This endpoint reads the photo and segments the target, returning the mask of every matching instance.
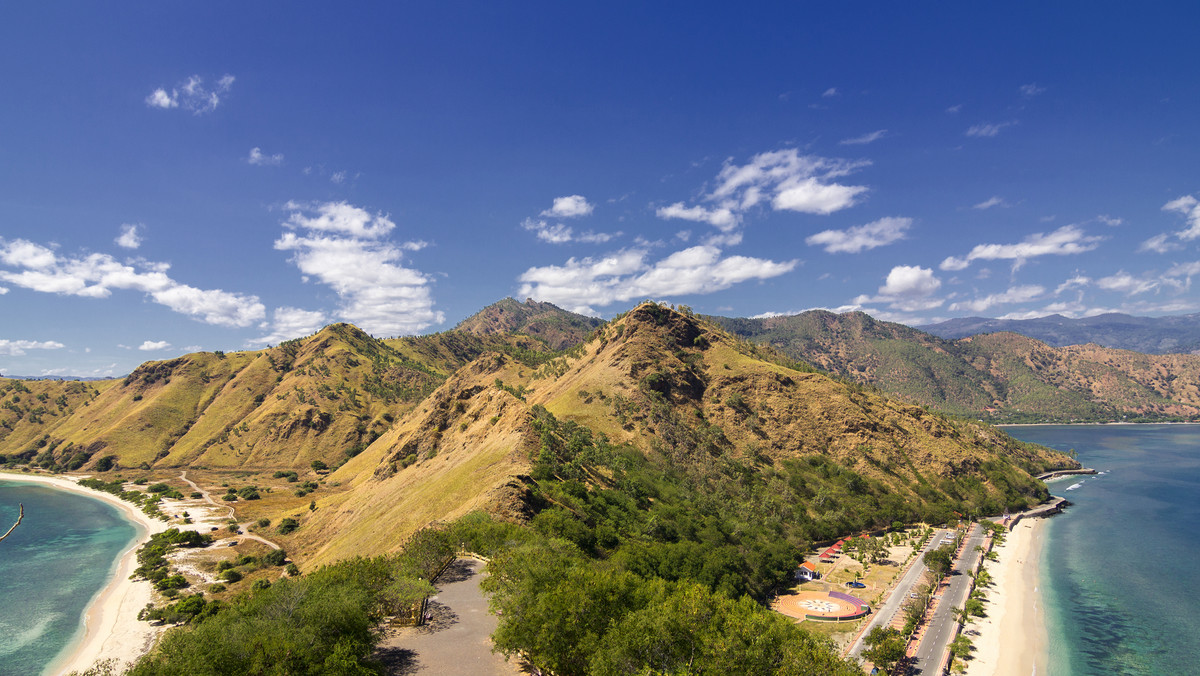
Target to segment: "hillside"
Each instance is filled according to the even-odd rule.
[[[567,349],[582,342],[591,332],[604,323],[600,319],[568,312],[552,304],[527,299],[523,304],[510,297],[489,306],[458,324],[455,331],[477,335],[512,334],[524,334],[538,339],[554,350]]]
[[[1148,355],[1090,345],[1055,347],[1012,333],[988,334],[950,341],[902,325],[878,321],[863,313],[836,314],[813,310],[799,315],[761,319],[709,318],[750,341],[768,345],[829,372],[888,391],[913,402],[955,414],[983,417],[996,422],[1046,421],[1051,422],[1128,420],[1191,420],[1200,418],[1200,357],[1189,355]]]
[[[393,422],[463,365],[491,348],[506,351],[534,363],[544,346],[538,341],[510,336],[481,337],[454,333],[382,342],[347,324],[336,324],[306,338],[288,341],[262,351],[229,353],[194,353],[170,360],[144,363],[124,379],[96,383],[0,380],[0,454],[38,461],[40,465],[90,469],[107,456],[123,467],[306,468],[315,460],[337,467],[392,427]]]
[[[1046,490],[1029,474],[1076,464],[1066,456],[1021,443],[986,425],[948,419],[917,407],[820,374],[777,353],[750,345],[706,322],[648,302],[610,323],[577,349],[534,370],[497,353],[486,354],[453,376],[395,427],[329,477],[353,488],[318,502],[316,512],[304,517],[316,560],[332,560],[355,552],[394,548],[408,531],[482,507],[522,520],[566,498],[544,498],[554,481],[582,482],[599,490],[623,489],[620,477],[634,465],[642,476],[675,476],[696,491],[725,491],[736,475],[768,500],[785,500],[798,511],[799,537],[830,537],[859,529],[924,518],[945,520],[960,510],[996,512],[1043,499]]]
[[[1030,337],[1055,347],[1090,343],[1106,347],[1149,354],[1188,354],[1200,351],[1200,314],[1158,317],[1139,317],[1118,313],[1107,313],[1091,317],[1069,318],[1058,315],[1022,320],[1014,320],[974,317],[953,319],[935,324],[916,327],[922,331],[946,339],[957,339],[985,333],[1011,332]]]

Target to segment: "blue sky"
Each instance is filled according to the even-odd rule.
[[[120,375],[142,362],[200,349],[252,349],[311,332],[332,321],[350,321],[381,337],[443,330],[503,296],[536,298],[607,318],[646,298],[682,303],[706,313],[748,317],[826,307],[916,324],[960,316],[1081,316],[1113,310],[1152,316],[1200,311],[1190,278],[1200,273],[1199,81],[1193,30],[1200,13],[1192,3],[1014,3],[1003,6],[853,3],[834,8],[815,3],[522,3],[516,11],[491,3],[93,3],[9,3],[0,19],[0,373]]]

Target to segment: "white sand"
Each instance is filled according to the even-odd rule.
[[[1038,585],[1038,561],[1043,543],[1044,519],[1024,519],[1007,535],[1005,543],[993,549],[999,556],[999,562],[988,562],[984,567],[992,576],[992,585],[987,587],[986,618],[977,618],[964,629],[977,648],[967,665],[967,675],[1031,676],[1047,674],[1048,642],[1042,599]]]
[[[47,673],[63,674],[85,670],[100,660],[112,659],[121,664],[129,664],[153,647],[162,629],[136,619],[138,612],[153,598],[153,588],[148,581],[131,581],[129,577],[137,566],[136,551],[152,534],[167,530],[168,524],[150,518],[130,503],[121,500],[113,495],[79,486],[76,477],[56,477],[4,472],[0,478],[40,483],[83,494],[105,501],[123,510],[127,517],[139,525],[139,537],[122,553],[116,570],[108,585],[93,599],[86,611],[83,640],[58,658]]]

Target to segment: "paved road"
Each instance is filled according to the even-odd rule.
[[[381,642],[377,657],[384,662],[387,674],[397,676],[456,676],[468,674],[472,676],[516,676],[521,673],[500,654],[492,653],[490,637],[497,625],[497,618],[488,612],[486,599],[479,587],[480,580],[484,575],[482,562],[472,559],[457,559],[439,579],[437,596],[431,598],[430,612],[435,616],[427,626],[401,629]]]
[[[953,536],[954,530],[937,530],[924,547],[916,553],[917,559],[897,584],[883,604],[873,609],[872,618],[865,629],[851,647],[848,656],[858,659],[865,648],[864,638],[876,627],[888,627],[900,611],[927,569],[921,558],[925,552],[939,545],[943,537],[947,535]]]
[[[970,574],[974,569],[981,554],[975,548],[983,544],[984,530],[977,525],[973,525],[962,553],[942,591],[932,618],[928,624],[920,644],[912,673],[928,675],[936,673],[955,634],[955,626],[957,622],[954,616],[954,610],[963,606],[969,592]]]

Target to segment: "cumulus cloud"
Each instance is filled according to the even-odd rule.
[[[590,230],[578,232],[573,228],[560,223],[551,225],[547,221],[540,219],[526,219],[522,222],[522,226],[525,230],[535,232],[538,238],[543,241],[554,244],[562,244],[572,242],[595,243],[604,243],[622,235],[619,231],[615,233],[598,233]]]
[[[145,340],[137,349],[144,351],[152,351],[163,350],[171,347],[171,344],[167,341],[155,341]]]
[[[553,218],[575,218],[590,215],[594,209],[594,205],[590,204],[582,195],[570,195],[554,198],[552,207],[541,212],[541,216]]]
[[[142,226],[139,224],[125,224],[121,226],[121,233],[114,241],[118,246],[128,249],[138,249],[143,241],[139,231]]]
[[[1046,88],[1038,86],[1036,83],[1024,84],[1019,88],[1021,95],[1027,98],[1031,98],[1047,91]]]
[[[872,143],[884,137],[887,133],[887,129],[882,129],[864,134],[860,136],[841,140],[838,144],[845,145],[863,145]]]
[[[1170,240],[1170,233],[1162,233],[1146,240],[1141,243],[1138,249],[1139,252],[1167,253],[1174,250],[1182,249],[1183,245],[1178,242]]]
[[[835,87],[831,87],[823,92],[822,97],[825,98],[830,98],[835,97],[839,95],[839,90]]]
[[[948,114],[956,114],[962,111],[963,105],[961,104],[957,104],[947,108],[945,111]]]
[[[1005,207],[1009,205],[1001,198],[997,196],[994,196],[984,201],[976,204],[972,208],[979,210],[986,210],[995,207]]]
[[[858,253],[864,250],[884,246],[905,238],[906,233],[914,219],[903,217],[886,217],[861,226],[853,227],[847,230],[826,230],[807,237],[805,241],[811,246],[823,246],[828,253]]]
[[[966,269],[974,260],[1014,260],[1014,269],[1019,268],[1030,258],[1046,255],[1071,255],[1090,251],[1096,248],[1104,238],[1096,236],[1087,236],[1078,226],[1068,225],[1049,233],[1036,233],[1015,244],[981,244],[976,246],[964,257],[946,257],[939,266],[942,270],[952,271]]]
[[[1057,287],[1055,291],[1055,295],[1059,295],[1065,291],[1077,288],[1082,288],[1091,284],[1092,280],[1088,277],[1081,275],[1077,275],[1066,280]]]
[[[288,230],[273,244],[277,250],[293,252],[291,260],[301,272],[331,287],[340,298],[339,316],[371,333],[389,335],[413,333],[444,320],[444,313],[434,310],[430,292],[431,278],[420,272],[402,265],[405,249],[412,250],[412,246],[395,244],[382,239],[396,227],[387,216],[341,202],[306,205],[290,201],[285,207],[292,212],[283,224]]]
[[[699,205],[688,207],[681,202],[677,202],[665,207],[661,207],[656,210],[656,215],[663,219],[676,219],[706,223],[725,231],[735,228],[740,223],[740,217],[730,209],[725,207],[715,208],[706,208]]]
[[[95,298],[107,298],[115,290],[140,291],[153,301],[180,313],[209,324],[240,327],[247,326],[263,317],[266,310],[257,297],[216,290],[199,289],[173,280],[167,274],[169,264],[138,260],[121,262],[109,255],[97,253],[74,257],[58,255],[50,248],[21,239],[9,241],[0,239],[0,262],[12,269],[0,269],[0,280],[39,292]]]
[[[1002,131],[1006,128],[1018,124],[1014,121],[998,123],[982,123],[971,126],[964,134],[970,137],[983,137],[988,138],[997,136]]]
[[[259,147],[253,147],[250,151],[249,155],[246,161],[251,165],[262,166],[277,166],[281,165],[284,159],[284,155],[279,153],[268,155],[263,153]]]
[[[1191,195],[1185,195],[1169,202],[1161,208],[1165,211],[1174,212],[1184,215],[1188,227],[1176,234],[1182,240],[1189,241],[1200,237],[1200,201]]]
[[[324,326],[327,322],[325,313],[320,311],[310,311],[287,306],[276,308],[273,313],[273,321],[268,325],[264,324],[263,328],[270,328],[271,332],[250,342],[254,344],[275,344],[288,340],[312,334]]]
[[[932,309],[941,306],[945,300],[933,296],[943,283],[934,274],[932,269],[915,266],[900,265],[895,267],[889,272],[884,285],[879,287],[877,296],[860,295],[851,302],[855,305],[863,305],[871,303],[887,303],[891,309],[907,312],[914,312]]]
[[[658,298],[720,291],[743,281],[768,279],[790,272],[799,262],[795,260],[783,262],[740,256],[724,256],[716,246],[701,245],[678,251],[652,263],[647,249],[626,249],[601,257],[577,259],[572,257],[565,264],[530,268],[520,276],[520,296],[550,302],[573,311],[594,314],[592,307],[650,297]]]
[[[1123,270],[1113,275],[1095,280],[1095,285],[1101,289],[1133,295],[1148,292],[1160,286],[1160,281],[1147,278],[1136,278]]]
[[[737,165],[728,160],[717,176],[714,189],[701,197],[702,204],[688,206],[681,202],[658,208],[655,213],[661,218],[707,223],[725,232],[733,231],[740,223],[743,213],[762,204],[769,204],[773,210],[825,215],[853,206],[868,189],[864,186],[841,184],[837,180],[871,163],[867,161],[851,161],[800,154],[795,148],[756,154],[747,164]]]
[[[198,115],[212,112],[219,106],[224,96],[229,93],[235,80],[234,76],[226,74],[210,87],[200,75],[193,75],[170,90],[158,88],[145,98],[146,105],[154,108],[165,109],[182,108]]]
[[[27,350],[49,350],[62,349],[65,345],[56,341],[40,341],[0,339],[0,355],[5,356],[24,356]]]
[[[1024,285],[1013,287],[1001,293],[988,295],[984,297],[969,301],[955,302],[948,307],[952,311],[966,310],[974,312],[983,312],[996,305],[1030,302],[1045,293],[1044,287],[1036,285]]]

